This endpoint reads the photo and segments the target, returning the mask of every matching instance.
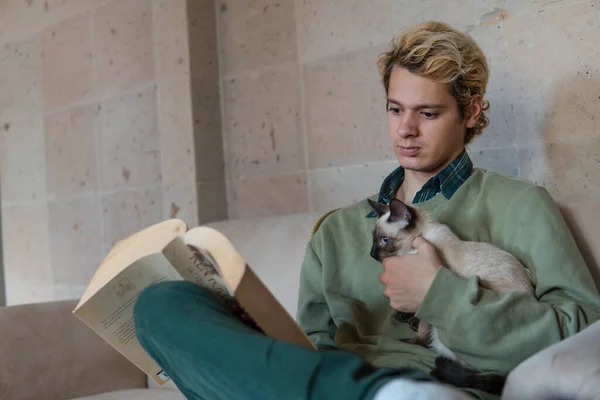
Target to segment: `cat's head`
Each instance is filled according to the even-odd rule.
[[[397,199],[392,199],[389,205],[373,201],[368,199],[370,205],[376,213],[378,217],[376,225],[373,231],[373,240],[370,255],[379,262],[388,257],[404,255],[411,252],[413,239],[417,236],[422,235],[424,229],[427,225],[429,218],[425,213],[418,209],[407,205]]]

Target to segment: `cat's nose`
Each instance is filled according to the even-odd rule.
[[[370,256],[376,260],[379,261],[378,258],[378,247],[375,245],[374,244],[371,248],[370,252]]]

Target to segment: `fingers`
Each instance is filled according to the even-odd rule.
[[[417,236],[413,241],[412,243],[412,247],[417,250],[418,254],[422,254],[426,252],[430,252],[435,250],[435,247],[428,241],[422,237],[421,236]]]
[[[383,258],[382,265],[385,271],[386,270],[390,270],[398,267],[402,265],[403,261],[402,260],[407,256],[392,256],[384,259]]]
[[[382,284],[387,285],[390,283],[390,274],[386,271],[385,271],[380,274],[379,275],[379,280]]]
[[[390,298],[390,297],[392,294],[390,289],[386,287],[384,290],[384,296],[388,298]]]
[[[412,247],[418,250],[420,248],[429,244],[429,242],[421,236],[418,236],[414,238],[412,242]]]
[[[398,273],[398,268],[402,265],[399,263],[400,257],[390,257],[382,260],[383,272],[379,276],[379,281],[385,285],[390,284],[393,278],[393,275]]]
[[[398,263],[392,264],[391,262],[390,264],[384,265],[383,272],[380,273],[378,277],[379,280],[382,284],[387,285],[391,284],[399,279],[399,276],[403,276],[401,271],[402,265]]]

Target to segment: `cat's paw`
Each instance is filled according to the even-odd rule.
[[[411,330],[415,332],[418,332],[420,321],[418,318],[413,316],[413,317],[409,319],[408,324]]]
[[[409,322],[413,317],[414,319],[414,313],[404,313],[406,312],[395,311],[392,315],[395,320],[399,322],[405,323]]]

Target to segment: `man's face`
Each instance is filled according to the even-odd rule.
[[[460,118],[458,105],[447,86],[413,74],[403,68],[395,67],[391,74],[388,93],[388,125],[394,152],[399,162],[405,169],[435,174],[456,158],[463,151],[466,128],[472,119]]]

